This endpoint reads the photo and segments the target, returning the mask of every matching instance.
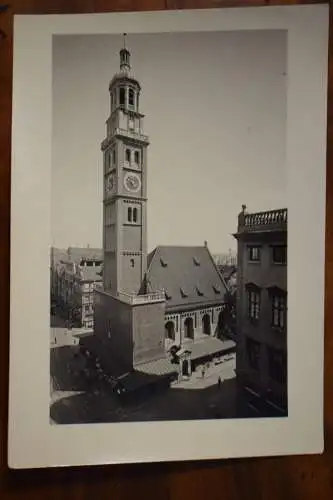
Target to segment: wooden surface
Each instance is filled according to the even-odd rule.
[[[85,13],[109,11],[152,10],[278,4],[315,3],[311,2],[248,0],[239,1],[209,0],[12,0],[8,11],[0,14],[0,28],[6,34],[6,38],[0,37],[0,319],[1,344],[0,349],[0,413],[1,417],[0,436],[1,449],[0,500],[23,498],[28,499],[94,499],[131,500],[147,499],[168,500],[222,499],[245,500],[276,499],[309,500],[333,499],[333,399],[332,390],[333,370],[333,347],[331,331],[333,327],[333,307],[329,307],[333,302],[333,91],[333,37],[330,37],[328,132],[326,282],[325,380],[325,453],[320,456],[229,460],[216,462],[208,462],[100,467],[75,469],[57,469],[38,471],[9,471],[6,466],[7,446],[7,419],[9,320],[9,234],[10,200],[10,147],[11,123],[12,49],[12,17],[14,13]]]

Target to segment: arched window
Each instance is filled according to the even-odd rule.
[[[137,207],[133,208],[133,222],[137,222],[137,208],[135,208]]]
[[[129,89],[129,104],[130,106],[134,106],[134,93],[133,89]]]
[[[135,262],[133,258],[131,259],[130,260],[130,267],[134,268],[135,264]]]
[[[131,222],[132,222],[132,207],[128,207],[128,221]]]
[[[130,163],[131,161],[131,153],[130,149],[126,149],[125,155],[126,159],[126,162]]]
[[[120,90],[119,95],[119,97],[120,105],[123,106],[125,105],[125,89],[124,87],[120,87],[119,92]]]
[[[135,164],[139,165],[140,158],[139,151],[135,151],[134,156],[134,158]]]

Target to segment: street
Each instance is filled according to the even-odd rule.
[[[86,375],[86,360],[80,352],[77,340],[73,335],[73,331],[62,328],[52,328],[51,333],[50,365],[51,379],[50,417],[52,423],[64,424],[104,422],[168,420],[231,418],[236,417],[236,396],[235,361],[234,357],[218,364],[210,363],[203,378],[200,366],[192,375],[190,379],[172,383],[171,387],[156,395],[147,398],[139,403],[128,404],[122,406],[117,396],[106,383],[100,382],[97,378],[89,379]],[[220,387],[218,383],[219,376],[221,381]]]

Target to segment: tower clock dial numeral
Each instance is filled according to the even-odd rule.
[[[127,190],[131,192],[137,192],[140,190],[141,186],[141,182],[140,178],[137,174],[131,173],[127,173],[124,178],[124,185]]]

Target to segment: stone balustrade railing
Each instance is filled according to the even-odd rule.
[[[143,295],[138,295],[130,294],[123,292],[119,291],[118,293],[117,291],[117,298],[129,304],[134,305],[146,303],[161,302],[165,301],[165,293],[164,291],[160,291],[147,294]]]
[[[239,215],[238,228],[239,232],[255,231],[260,229],[262,230],[267,229],[267,230],[280,228],[285,230],[287,226],[288,216],[288,212],[286,208],[284,209],[272,210],[268,211],[253,213],[244,213],[244,212]]]

